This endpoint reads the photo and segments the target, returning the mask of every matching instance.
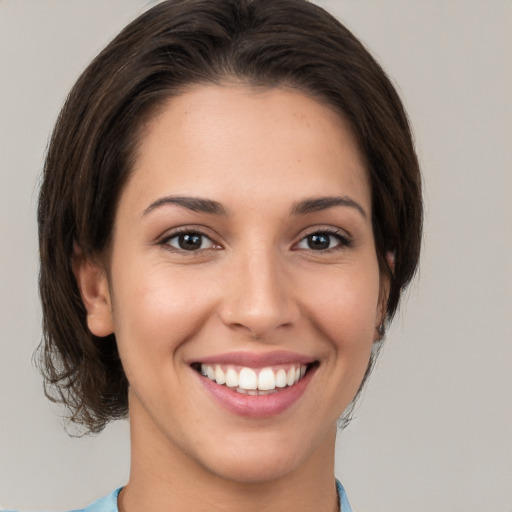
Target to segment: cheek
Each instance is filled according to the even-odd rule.
[[[181,343],[192,337],[203,325],[205,316],[210,311],[215,300],[201,284],[202,279],[191,279],[186,271],[172,272],[159,264],[142,272],[135,268],[131,268],[132,279],[127,279],[127,273],[123,274],[122,279],[114,280],[114,311],[115,331],[122,359],[127,363],[131,360],[151,359],[160,360],[165,355],[167,360],[170,351],[175,351]]]
[[[315,280],[315,287],[307,294],[310,312],[314,318],[314,322],[338,352],[345,356],[360,354],[363,358],[371,351],[378,314],[379,294],[379,274],[376,264],[347,269],[341,268],[332,272],[319,276]]]
[[[309,311],[310,324],[314,326],[312,334],[318,341],[325,363],[324,372],[318,374],[324,380],[322,385],[325,398],[324,407],[334,419],[338,418],[357,394],[368,366],[374,341],[375,329],[379,300],[379,273],[376,263],[359,267],[358,265],[341,267],[331,272],[316,276],[315,285],[306,296],[308,301],[304,309]]]

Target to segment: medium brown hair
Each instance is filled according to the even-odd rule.
[[[127,26],[91,63],[73,87],[60,114],[50,142],[43,175],[38,212],[41,268],[40,288],[43,310],[43,338],[38,353],[47,396],[71,409],[71,420],[84,425],[92,432],[100,432],[107,422],[127,415],[127,382],[118,353],[114,334],[100,339],[88,330],[85,310],[71,266],[74,243],[90,258],[102,254],[108,249],[119,197],[131,171],[142,124],[169,98],[193,84],[238,81],[251,85],[290,87],[312,96],[334,108],[350,122],[367,163],[372,193],[373,230],[381,274],[390,280],[386,319],[395,315],[401,293],[412,278],[418,263],[421,237],[422,211],[420,171],[406,114],[397,94],[386,74],[354,35],[323,9],[305,0],[169,0],[156,5]],[[386,255],[394,253],[394,269],[390,268]]]

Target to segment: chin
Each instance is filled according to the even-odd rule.
[[[204,457],[202,462],[208,471],[216,474],[226,480],[243,484],[257,484],[275,481],[308,467],[307,461],[312,460],[319,456],[323,458],[328,457],[325,453],[325,448],[332,446],[329,450],[334,451],[335,428],[333,428],[334,436],[329,435],[319,442],[305,439],[295,435],[297,431],[283,435],[266,435],[257,436],[253,433],[235,443],[232,442],[209,455],[208,462]]]
[[[226,480],[242,484],[261,484],[276,481],[295,472],[301,465],[301,461],[289,454],[276,455],[272,457],[251,457],[245,454],[241,457],[233,458],[223,461],[216,460],[215,473],[222,478]]]

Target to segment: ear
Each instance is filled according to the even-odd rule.
[[[378,308],[377,307],[376,324],[374,338],[374,343],[382,340],[385,334],[387,306],[387,302],[390,289],[390,280],[389,276],[381,274],[380,294]],[[395,267],[395,253],[390,251],[386,253],[386,259],[392,273],[394,273]]]
[[[114,324],[111,303],[111,298],[107,274],[104,265],[87,257],[79,246],[75,242],[74,247],[74,253],[72,259],[72,267],[85,308],[87,312],[87,321],[88,327],[91,333],[99,337],[104,337],[114,332]]]
[[[393,251],[388,251],[386,254],[386,259],[389,266],[392,272],[393,274],[395,270],[395,252]]]

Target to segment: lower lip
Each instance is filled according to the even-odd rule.
[[[255,418],[265,418],[278,415],[290,407],[300,399],[309,384],[317,367],[312,367],[295,385],[284,388],[274,393],[263,395],[245,395],[223,385],[220,385],[196,372],[202,384],[215,400],[232,413],[241,416]]]

